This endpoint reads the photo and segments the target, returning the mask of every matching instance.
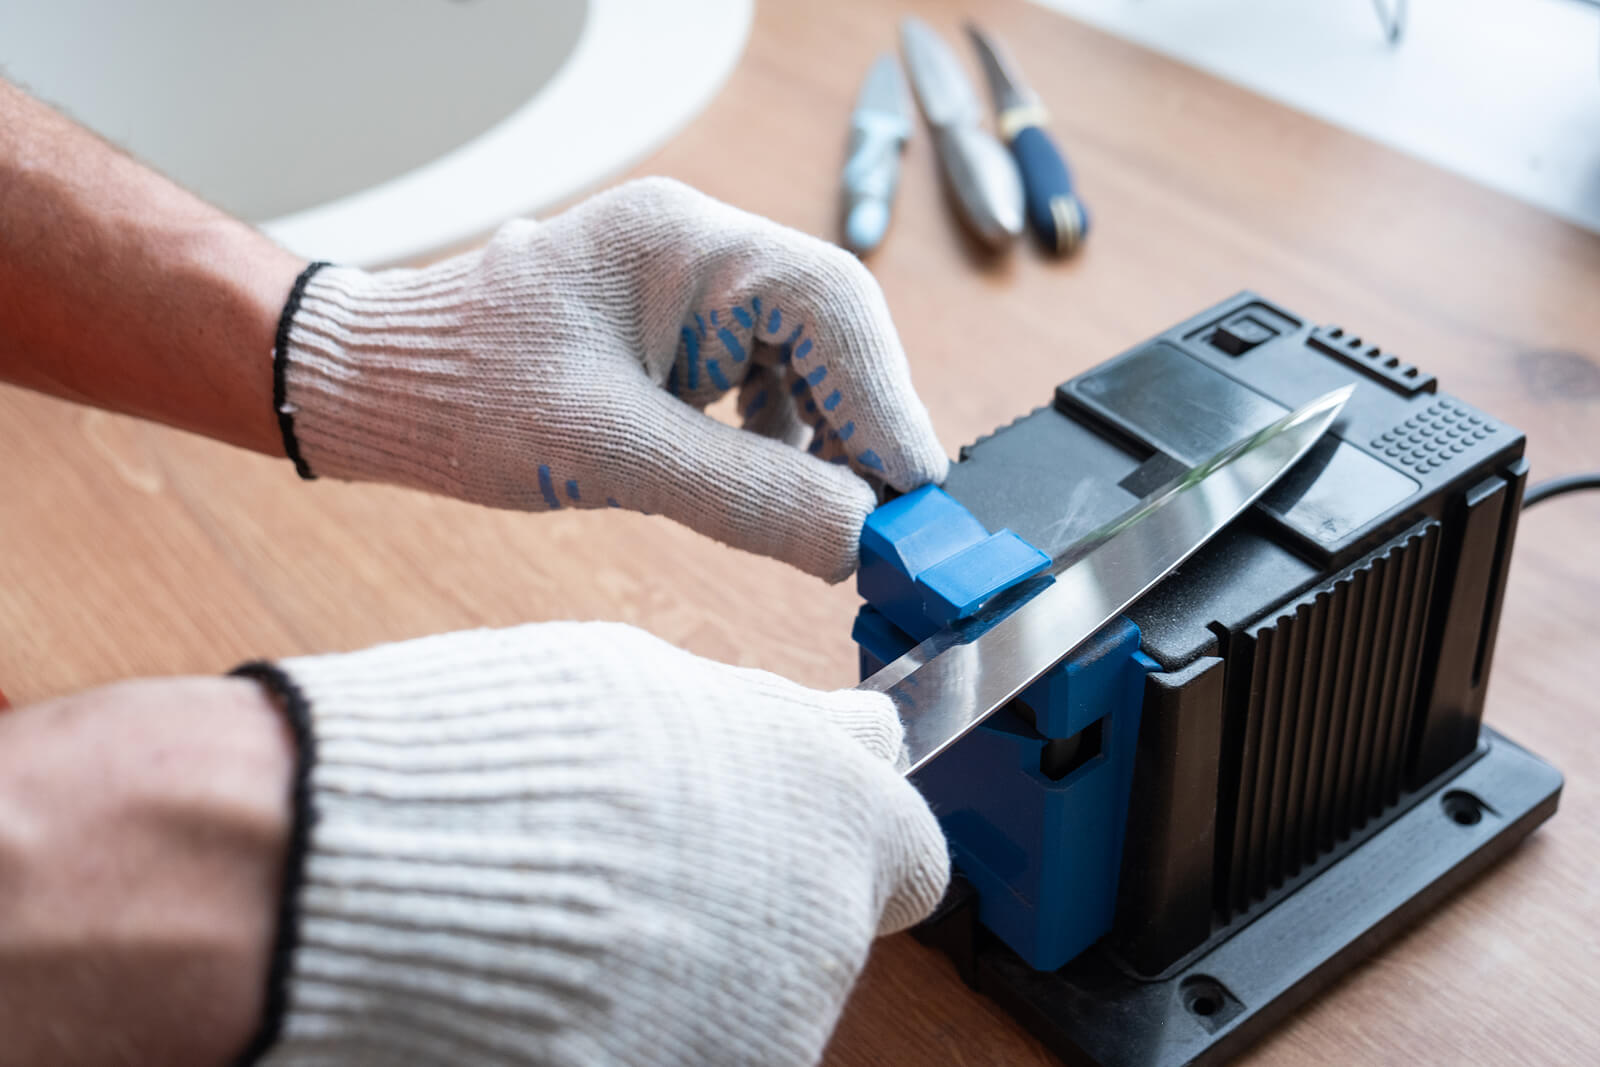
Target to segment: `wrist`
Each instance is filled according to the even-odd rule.
[[[125,683],[14,711],[0,719],[0,809],[7,811],[0,897],[0,1063],[225,1062],[241,1050],[259,1021],[289,815],[285,800],[292,749],[277,713],[251,682],[190,677]]]
[[[273,412],[267,402],[271,388],[274,337],[285,297],[306,260],[283,249],[246,224],[217,214],[196,220],[192,230],[172,237],[175,246],[169,276],[173,284],[188,286],[205,310],[199,313],[192,348],[209,352],[188,365],[209,395],[187,418],[158,413],[163,420],[266,455],[282,455],[281,438],[275,430]]]
[[[0,252],[0,289],[8,311],[0,325],[0,379],[66,398],[148,418],[270,454],[278,448],[270,407],[270,349],[277,312],[301,261],[257,231],[221,212],[0,81],[0,229],[7,235]]]

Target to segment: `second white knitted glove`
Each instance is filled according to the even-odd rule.
[[[396,482],[498,507],[530,510],[615,506],[666,515],[725,543],[782,559],[836,582],[856,567],[860,526],[876,501],[865,475],[905,491],[944,478],[948,463],[912,386],[904,355],[877,283],[853,257],[832,245],[709,199],[673,181],[651,179],[620,186],[548,221],[507,223],[485,248],[421,270],[366,271],[325,266],[298,286],[285,311],[278,355],[280,416],[287,448],[303,474]],[[735,389],[743,431],[704,415],[706,404]]]
[[[879,693],[812,691],[767,673],[704,661],[637,630],[614,624],[550,624],[437,636],[358,652],[242,668],[284,696],[301,735],[300,854],[290,860],[282,979],[287,1011],[266,1026],[282,1029],[266,1061],[275,1067],[393,1063],[420,1065],[802,1065],[818,1059],[875,935],[904,928],[933,909],[949,876],[946,849],[933,814],[895,767],[902,739],[892,703]]]

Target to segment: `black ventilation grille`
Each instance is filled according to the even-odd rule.
[[[1399,799],[1410,737],[1420,712],[1416,698],[1422,644],[1438,551],[1439,523],[1427,519],[1328,584],[1302,596],[1246,631],[1229,670],[1243,672],[1229,683],[1229,722],[1219,800],[1217,904],[1222,922],[1247,911],[1359,831]]]

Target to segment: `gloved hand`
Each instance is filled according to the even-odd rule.
[[[704,661],[625,625],[556,623],[438,636],[359,652],[241,668],[280,692],[309,735],[300,752],[312,764],[299,818],[309,837],[288,878],[299,933],[287,973],[287,1016],[267,1063],[806,1065],[818,1059],[875,934],[897,931],[927,914],[943,894],[949,863],[937,823],[920,797],[895,769],[902,738],[890,701],[879,693],[811,691],[770,674]]]
[[[498,507],[529,510],[613,506],[664,514],[725,543],[782,559],[835,582],[854,571],[862,522],[875,503],[865,475],[903,490],[944,479],[948,463],[918,398],[880,289],[862,265],[837,247],[709,199],[673,181],[654,179],[623,185],[544,223],[510,222],[482,249],[424,269],[379,272],[324,266],[289,301],[278,354],[285,444],[303,474],[396,482]],[[702,414],[707,403],[736,388],[744,432]]]

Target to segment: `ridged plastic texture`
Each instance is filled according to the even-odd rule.
[[[1416,693],[1440,539],[1440,524],[1428,519],[1377,554],[1250,629],[1253,647],[1242,651],[1230,669],[1245,672],[1248,684],[1230,695],[1231,722],[1222,766],[1237,768],[1231,783],[1224,769],[1219,816],[1223,822],[1216,903],[1222,921],[1250,909],[1361,829],[1399,799],[1415,722]]]
[[[1434,376],[1375,345],[1365,343],[1360,336],[1348,333],[1338,326],[1319,326],[1313,331],[1308,343],[1405,396],[1437,391],[1437,382]]]
[[[1017,417],[989,432],[981,435],[959,449],[959,459],[964,461],[970,451],[1042,411],[1055,406],[1053,402],[1037,406],[1027,413]]]

